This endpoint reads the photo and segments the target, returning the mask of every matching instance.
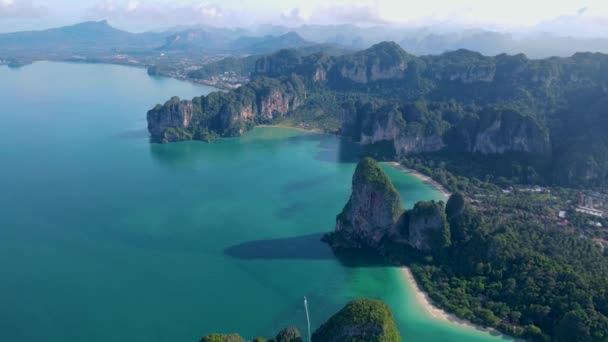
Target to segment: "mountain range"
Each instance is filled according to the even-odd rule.
[[[608,52],[608,39],[583,39],[539,33],[535,35],[517,36],[513,34],[479,30],[473,30],[451,33],[438,33],[428,29],[410,29],[383,26],[361,27],[354,25],[306,25],[292,28],[279,26],[261,26],[255,29],[236,28],[232,29],[203,26],[190,26],[178,27],[160,32],[131,33],[113,27],[106,21],[80,23],[75,25],[39,31],[31,31],[0,34],[0,59],[23,58],[32,60],[65,58],[75,55],[98,57],[102,54],[116,53],[154,55],[161,53],[177,54],[238,55],[270,53],[284,48],[294,48],[324,44],[355,50],[363,49],[382,41],[395,41],[408,52],[415,55],[437,54],[463,48],[489,55],[523,53],[532,58],[555,56],[569,56],[577,52]]]
[[[524,54],[489,57],[467,50],[459,50],[438,55],[418,57],[407,52],[394,42],[383,42],[363,51],[337,56],[321,53],[303,55],[294,50],[284,50],[259,58],[255,63],[252,82],[236,90],[225,93],[215,93],[189,101],[171,100],[164,105],[159,105],[148,113],[148,124],[154,139],[165,142],[194,139],[208,140],[218,136],[233,136],[242,134],[257,124],[282,122],[334,132],[382,152],[383,158],[393,159],[421,153],[445,153],[452,156],[479,156],[498,176],[512,178],[531,183],[553,183],[572,186],[606,186],[608,179],[608,140],[604,134],[608,129],[608,54],[579,53],[567,58],[528,59]]]

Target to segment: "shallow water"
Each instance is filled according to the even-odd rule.
[[[213,89],[169,79],[149,77],[144,70],[108,65],[41,63],[15,70],[0,66],[0,161],[0,341],[195,341],[209,332],[238,332],[247,337],[274,335],[281,327],[295,325],[305,332],[306,322],[302,296],[307,295],[313,329],[353,298],[368,297],[383,299],[393,308],[404,341],[490,341],[496,338],[429,319],[413,300],[413,294],[396,269],[384,267],[349,267],[341,265],[318,237],[333,228],[335,217],[348,199],[357,147],[333,137],[277,128],[259,128],[244,137],[210,143],[190,142],[166,145],[149,144],[144,113],[156,103],[176,94],[185,98],[207,93]],[[417,201],[441,198],[436,191],[413,177],[387,166],[387,171],[409,207]]]

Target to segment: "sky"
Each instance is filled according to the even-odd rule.
[[[131,31],[157,30],[174,26],[200,24],[227,27],[246,27],[267,24],[294,26],[306,24],[338,24],[349,23],[363,25],[373,25],[384,24],[415,28],[430,27],[441,30],[482,29],[509,32],[549,32],[576,37],[608,37],[608,0],[349,0],[130,0],[0,0],[0,32],[42,29],[52,27],[72,24],[83,21],[107,19],[112,25]]]

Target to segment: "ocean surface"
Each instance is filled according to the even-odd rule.
[[[258,128],[245,136],[212,143],[190,142],[165,145],[150,144],[146,130],[146,110],[174,95],[186,98],[208,93],[214,89],[169,79],[149,77],[144,70],[119,66],[39,62],[19,69],[0,68],[0,341],[92,342],[135,341],[194,341],[211,332],[238,332],[247,338],[275,335],[281,327],[296,326],[307,336],[303,297],[307,295],[313,330],[354,297],[381,298],[392,307],[404,341],[495,341],[496,337],[433,320],[415,303],[413,294],[397,269],[356,263],[343,265],[318,238],[334,228],[335,216],[348,200],[357,147],[333,136],[312,134],[290,129]],[[418,200],[440,199],[440,195],[426,184],[391,167],[385,167],[409,208]]]

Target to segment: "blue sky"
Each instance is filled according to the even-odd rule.
[[[172,1],[166,0],[0,0],[0,32],[45,28],[88,20],[108,19],[114,26],[133,31],[139,31],[169,27],[180,24],[202,24],[220,26],[250,26],[262,24],[273,24],[293,26],[304,24],[352,23],[367,25],[378,24],[388,24],[411,27],[431,26],[455,29],[480,28],[504,31],[545,31],[578,36],[608,36],[608,0],[400,0],[182,0]]]

